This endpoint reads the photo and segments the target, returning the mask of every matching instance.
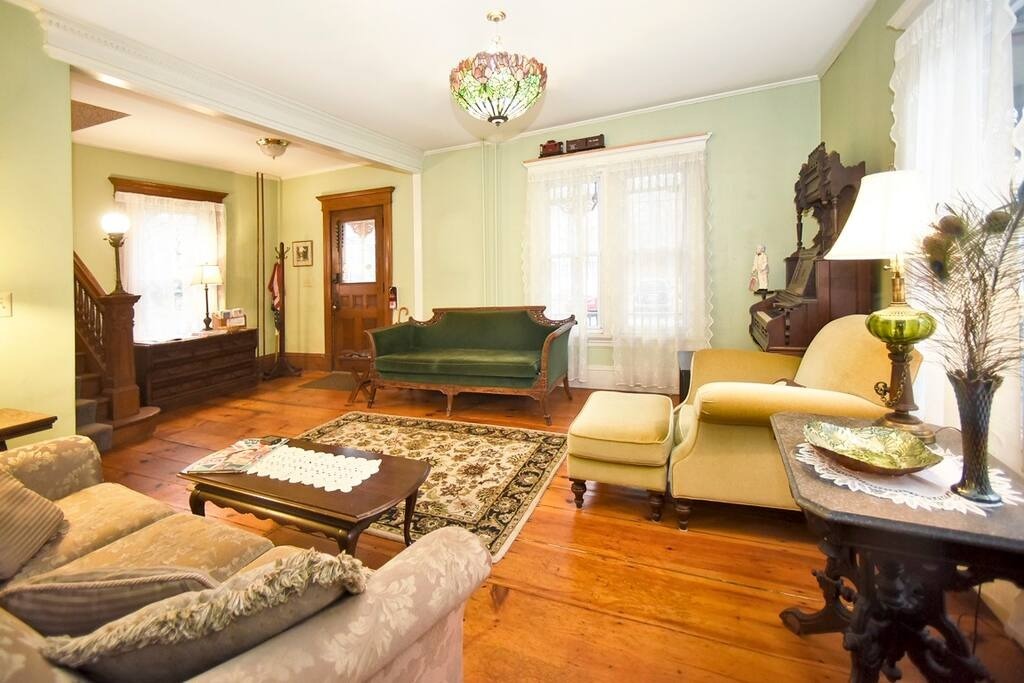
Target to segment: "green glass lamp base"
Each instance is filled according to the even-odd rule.
[[[935,442],[935,430],[910,413],[918,408],[913,397],[913,383],[910,369],[914,344],[927,339],[936,329],[936,320],[928,313],[914,309],[902,302],[894,302],[888,307],[870,314],[865,324],[871,334],[886,344],[892,365],[891,379],[889,383],[879,382],[875,385],[875,391],[892,411],[878,420],[877,424],[909,432],[928,445]]]
[[[937,325],[935,318],[926,312],[917,310],[904,303],[893,303],[888,307],[870,314],[867,319],[866,325],[871,334],[887,344],[902,344],[913,345],[930,337],[936,329]]]

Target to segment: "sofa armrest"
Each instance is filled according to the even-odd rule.
[[[713,382],[736,382],[771,383],[779,379],[793,379],[800,365],[802,358],[783,354],[731,349],[702,349],[694,352],[691,363],[690,389],[685,403],[693,404],[696,392],[704,385]]]
[[[91,440],[82,436],[69,436],[39,442],[0,452],[0,469],[4,469],[30,489],[51,500],[57,500],[77,491],[103,482],[100,454]]]
[[[365,593],[346,597],[310,618],[252,649],[205,672],[192,680],[210,683],[226,680],[265,681],[295,680],[316,681],[363,681],[377,672],[411,646],[434,625],[462,608],[473,592],[490,574],[491,556],[473,534],[458,527],[447,527],[427,534],[376,571],[368,582]]]
[[[548,383],[568,373],[568,345],[571,329],[576,323],[574,316],[570,321],[563,324],[547,335],[545,339],[541,354],[541,371],[545,376]]]
[[[755,426],[768,426],[770,415],[780,412],[797,412],[871,419],[877,418],[887,412],[886,408],[854,395],[840,392],[799,387],[741,382],[713,382],[702,387],[696,393],[695,409],[700,422]]]
[[[376,328],[365,332],[369,341],[369,349],[371,353],[371,358],[407,350],[411,347],[412,337],[412,326],[408,323],[402,323],[388,327]]]

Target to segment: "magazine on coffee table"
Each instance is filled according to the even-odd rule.
[[[182,472],[191,474],[204,473],[241,473],[246,471],[249,467],[279,446],[287,443],[288,439],[281,437],[266,437],[262,438],[248,438],[237,441],[229,447],[208,455],[185,468]]]

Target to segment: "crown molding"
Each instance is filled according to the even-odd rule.
[[[108,83],[138,91],[207,113],[214,113],[266,128],[285,137],[289,136],[335,149],[408,172],[419,172],[422,167],[423,153],[419,148],[362,127],[250,84],[162,52],[106,29],[41,10],[35,13],[44,33],[44,50],[53,58],[67,63]]]
[[[575,127],[615,120],[641,114],[650,113],[674,108],[743,95],[784,87],[819,81],[819,77],[813,74],[807,76],[711,94],[623,112],[541,128],[526,130],[510,138],[509,141],[522,139]]]
[[[479,140],[471,142],[427,150],[424,152],[424,156],[430,156],[440,154],[467,149],[482,147],[485,141]]]
[[[906,30],[910,25],[923,11],[930,4],[931,0],[904,0],[887,22],[887,27],[899,30]]]

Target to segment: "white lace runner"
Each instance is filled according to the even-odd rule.
[[[850,470],[820,454],[808,443],[802,443],[797,446],[795,454],[796,459],[811,466],[820,477],[837,485],[917,509],[955,511],[986,516],[986,508],[951,492],[950,487],[959,481],[962,473],[962,457],[940,447],[930,447],[934,452],[943,457],[943,461],[932,467],[916,473],[895,477],[876,475]],[[1024,497],[1012,488],[1011,483],[1003,472],[994,468],[989,468],[989,476],[992,487],[1001,497],[1005,504],[1024,503]]]
[[[379,471],[381,461],[377,459],[368,459],[301,449],[293,446],[283,445],[276,448],[248,468],[247,473],[279,480],[310,485],[329,492],[338,491],[347,493]]]

